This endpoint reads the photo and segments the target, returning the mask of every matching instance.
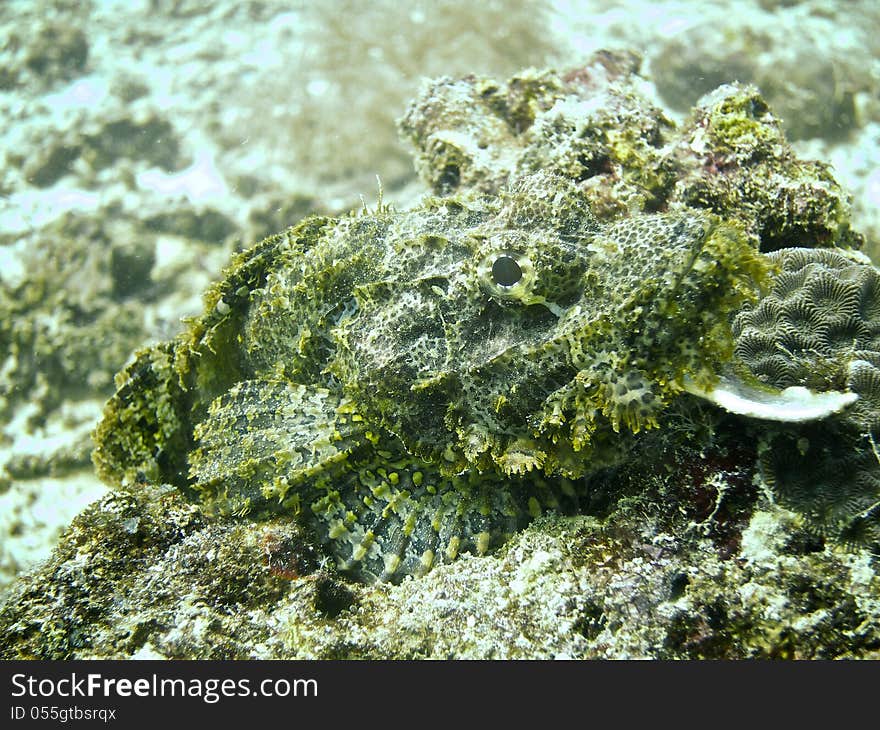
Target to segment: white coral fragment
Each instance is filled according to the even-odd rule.
[[[702,388],[692,381],[685,383],[685,389],[689,392],[703,398],[735,414],[766,420],[785,422],[803,422],[823,419],[841,411],[858,399],[857,393],[836,391],[814,392],[802,386],[792,386],[781,390],[756,387],[728,377],[723,377],[710,389]]]

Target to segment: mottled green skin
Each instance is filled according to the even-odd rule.
[[[708,215],[687,212],[635,217],[609,225],[598,225],[575,186],[556,176],[536,173],[499,197],[434,198],[402,214],[385,207],[340,219],[312,218],[242,255],[207,296],[207,312],[179,339],[142,352],[125,373],[96,433],[95,461],[104,480],[132,484],[145,477],[179,484],[216,512],[259,515],[278,509],[298,515],[318,533],[344,568],[367,578],[419,573],[468,549],[482,554],[543,510],[577,505],[575,479],[621,459],[638,431],[658,425],[687,378],[708,385],[733,350],[727,317],[754,293],[767,268],[741,229]],[[522,279],[507,288],[493,281],[492,265],[502,255],[516,260]]]

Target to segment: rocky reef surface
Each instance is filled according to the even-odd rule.
[[[653,516],[669,505],[661,477],[649,495],[642,476],[636,493],[609,516],[542,517],[491,556],[464,556],[418,580],[367,585],[347,581],[321,564],[290,519],[265,522],[210,522],[175,491],[146,489],[139,495],[108,495],[78,516],[49,561],[39,571],[20,580],[0,615],[5,657],[200,658],[438,658],[879,658],[878,579],[867,554],[834,550],[800,527],[794,514],[769,505],[744,517],[724,504],[721,520],[708,506],[731,482],[730,474],[718,470],[697,515],[680,513],[663,525]]]
[[[11,584],[0,614],[3,657],[267,657],[378,658],[711,657],[876,658],[880,649],[880,583],[876,575],[880,359],[875,327],[876,271],[858,249],[873,255],[878,241],[872,159],[879,159],[876,55],[868,29],[878,24],[873,3],[855,3],[845,19],[836,3],[758,3],[744,22],[708,13],[697,22],[684,3],[656,4],[667,33],[626,24],[626,12],[597,2],[593,17],[475,9],[453,2],[413,10],[399,26],[407,51],[377,45],[368,30],[387,20],[394,4],[376,4],[358,24],[336,20],[355,10],[279,12],[265,4],[151,2],[117,20],[113,3],[11,3],[0,10],[5,60],[0,101],[14,122],[5,145],[0,241],[0,416],[3,426],[3,569],[9,578],[45,555],[53,539],[84,504],[103,494],[65,529],[51,557]],[[136,348],[175,336],[180,317],[200,314],[201,295],[232,254],[310,213],[343,214],[374,184],[379,171],[386,198],[404,209],[425,189],[440,197],[504,194],[510,183],[538,173],[570,180],[600,226],[637,216],[688,210],[723,217],[784,270],[760,304],[733,318],[736,355],[767,386],[856,391],[860,406],[818,423],[764,427],[687,398],[661,426],[627,443],[628,456],[587,475],[578,515],[544,514],[489,554],[468,555],[398,584],[352,580],[303,525],[282,515],[257,520],[209,517],[190,494],[147,472],[108,494],[91,473],[91,433],[120,368]],[[603,40],[646,51],[606,51],[571,62],[588,19]],[[278,73],[293,57],[312,59],[282,85]],[[775,83],[774,69],[784,61],[800,72],[790,84]],[[804,28],[804,44],[784,46],[776,40],[794,26]],[[400,112],[400,136],[414,153],[419,181],[391,127]],[[565,43],[551,43],[559,17],[573,19]],[[717,70],[703,89],[689,75],[693,66]],[[169,47],[177,54],[174,72],[155,73]],[[217,37],[216,25],[232,20],[246,30]],[[24,39],[14,27],[39,20],[40,32]],[[419,84],[413,73],[436,76],[407,107]],[[268,61],[256,40],[285,51]],[[795,261],[785,252],[803,246],[818,249]],[[352,98],[358,101],[360,124],[350,126]],[[421,51],[440,35],[444,53]],[[107,53],[124,47],[127,64]]]

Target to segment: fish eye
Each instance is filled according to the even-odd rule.
[[[485,291],[496,299],[505,302],[531,303],[533,296],[532,292],[535,282],[536,274],[534,265],[528,255],[520,251],[502,246],[494,246],[481,259],[477,267],[480,281]]]
[[[522,269],[515,259],[511,256],[507,254],[500,254],[494,261],[491,268],[492,279],[496,285],[507,288],[515,285],[522,279],[523,275]]]

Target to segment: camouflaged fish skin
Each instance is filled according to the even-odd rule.
[[[312,217],[242,254],[206,296],[206,312],[180,338],[140,352],[122,375],[96,434],[95,464],[104,480],[133,487],[145,479],[174,483],[215,513],[259,516],[283,510],[306,522],[326,544],[340,566],[365,580],[417,574],[464,551],[484,553],[544,510],[577,508],[577,479],[623,458],[639,430],[661,425],[665,408],[681,391],[685,377],[708,383],[733,350],[728,315],[751,296],[767,268],[741,228],[699,211],[637,216],[600,226],[574,185],[557,176],[540,173],[525,178],[498,197],[431,198],[413,210],[398,213],[385,206],[338,219]]]

